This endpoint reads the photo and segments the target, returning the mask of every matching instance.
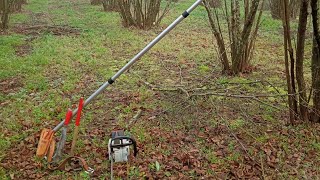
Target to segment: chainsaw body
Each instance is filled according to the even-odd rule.
[[[111,137],[109,140],[108,146],[109,156],[109,160],[113,162],[127,162],[130,154],[130,146],[133,146],[134,150],[134,156],[136,156],[137,152],[137,150],[136,141],[132,138],[124,135],[124,133],[121,129],[121,131],[116,131],[112,132]]]

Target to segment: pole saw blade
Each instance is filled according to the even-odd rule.
[[[64,125],[61,131],[61,134],[59,143],[57,145],[56,152],[54,156],[53,157],[53,161],[56,162],[60,161],[62,158],[62,153],[64,149],[65,143],[66,143],[67,133],[68,125],[71,119],[72,115],[72,110],[70,109],[68,109],[68,111],[66,115],[66,118],[64,122]]]

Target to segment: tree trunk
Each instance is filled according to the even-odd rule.
[[[9,0],[2,0],[2,8],[3,6],[1,21],[1,27],[2,29],[6,29],[8,28],[9,18]]]
[[[313,112],[311,117],[310,117],[313,121],[320,122],[320,42],[319,25],[318,21],[319,17],[318,10],[318,5],[317,0],[311,0],[312,15],[312,19],[314,36],[313,45],[312,64],[311,69],[312,67],[312,80],[313,100]]]
[[[291,43],[290,45],[291,40],[290,35],[290,28],[289,30],[290,24],[289,25],[290,22],[288,16],[288,0],[283,0],[282,3],[283,10],[283,15],[282,19],[284,32],[284,43],[285,63],[285,68],[287,84],[288,94],[293,94],[295,88],[293,88],[293,83],[295,83],[294,78],[290,73],[289,57],[289,53],[287,52],[292,52],[292,48],[290,48]],[[294,96],[292,95],[288,95],[289,113],[289,120],[291,124],[294,124],[295,116],[295,114],[298,114],[297,109],[298,108],[294,108]],[[293,78],[293,82],[292,80]]]
[[[233,67],[233,71],[235,74],[239,74],[241,72],[245,71],[249,64],[248,63],[249,60],[247,59],[245,55],[247,52],[246,53],[246,48],[248,44],[251,32],[252,32],[252,28],[257,12],[260,1],[261,0],[255,0],[251,2],[251,8],[249,13],[248,11],[247,17],[240,36],[237,36],[239,37],[234,39],[238,41],[236,44],[237,48],[235,55],[234,53]],[[238,8],[237,12],[237,14],[239,10]]]
[[[231,31],[231,41],[232,39],[231,46],[231,50],[232,68],[232,72],[235,74],[239,74],[240,72],[240,64],[241,58],[242,56],[240,55],[241,41],[241,37],[240,39],[241,34],[240,25],[240,6],[239,1],[235,0],[237,1],[232,0],[231,3],[231,29],[228,30]]]
[[[221,5],[221,0],[206,0],[206,6],[210,8],[220,8],[222,4]],[[202,3],[201,5],[203,5]]]
[[[308,10],[309,0],[301,0],[301,5],[299,19],[298,31],[297,40],[296,62],[296,75],[298,87],[299,95],[300,112],[300,116],[301,120],[305,121],[309,120],[308,109],[308,105],[306,91],[306,86],[304,78],[304,72],[303,68],[304,54],[305,42],[306,30],[308,15]]]
[[[311,69],[312,67],[312,79],[313,105],[313,111],[312,116],[314,117],[310,117],[313,121],[320,122],[320,53],[319,44],[314,39],[313,46],[312,64]]]
[[[119,11],[118,5],[117,1],[119,0],[102,0],[102,4],[104,9],[104,11]]]
[[[270,0],[270,6],[271,14],[273,19],[280,19],[281,17],[281,0]]]
[[[281,19],[282,15],[281,17],[282,11],[282,7],[281,2],[284,0],[270,0],[270,7],[272,18],[277,19]],[[293,19],[297,17],[298,16],[299,8],[299,1],[301,0],[290,0],[290,2],[288,2],[289,14],[291,19]]]
[[[220,33],[217,27],[216,28],[216,23],[214,19],[212,18],[214,17],[210,9],[209,10],[208,4],[205,0],[204,2],[206,11],[207,11],[210,25],[212,30],[213,34],[217,41],[219,54],[219,57],[221,61],[222,67],[222,74],[229,74],[230,70],[230,66],[228,61],[227,52],[225,47],[225,43],[223,39],[221,31]]]

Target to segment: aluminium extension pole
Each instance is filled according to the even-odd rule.
[[[191,12],[198,6],[202,3],[203,0],[197,0],[191,7],[184,12],[170,25],[161,33],[151,42],[142,50],[135,56],[121,69],[112,77],[106,82],[84,102],[84,107],[90,103],[93,99],[101,93],[110,85],[114,83],[117,78],[127,70],[138,60],[146,53],[164,37],[181,22],[187,17],[188,17]],[[52,131],[57,132],[62,126],[63,128],[64,121],[63,121],[57,125]],[[72,118],[76,113],[77,115],[78,108],[73,111]]]

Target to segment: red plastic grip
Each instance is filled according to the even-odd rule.
[[[69,123],[72,117],[72,110],[69,108],[67,112],[64,124],[65,125],[67,126]]]
[[[75,125],[78,126],[80,125],[81,114],[83,107],[84,101],[83,97],[81,97],[79,103],[77,114]]]

